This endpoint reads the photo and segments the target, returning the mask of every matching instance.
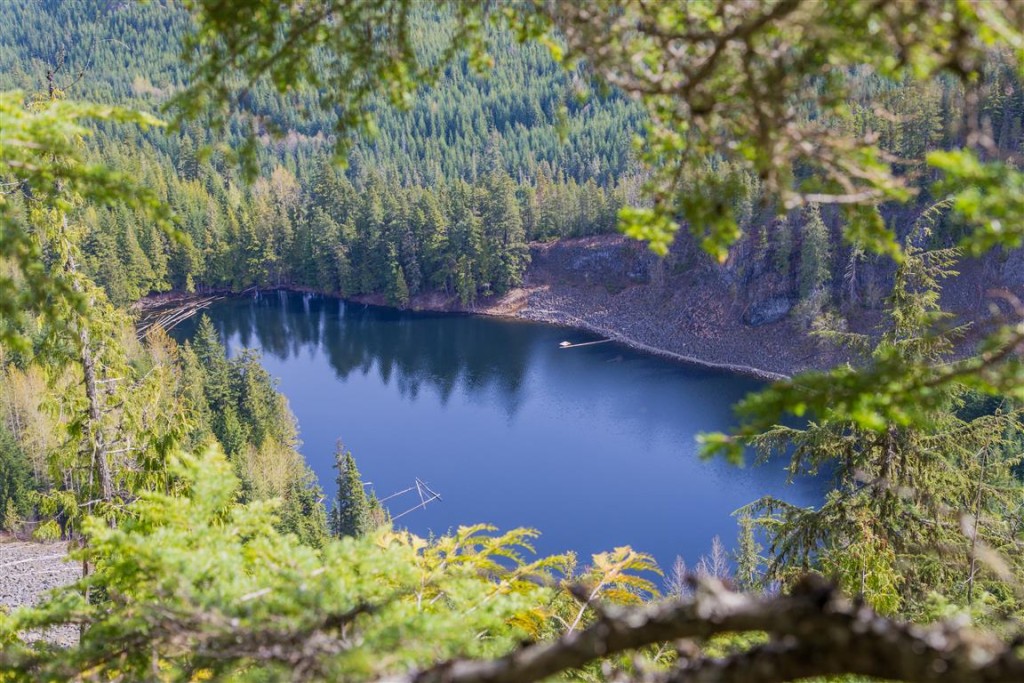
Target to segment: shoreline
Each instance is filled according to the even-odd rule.
[[[602,335],[613,341],[638,351],[703,369],[723,371],[767,381],[790,379],[788,375],[746,365],[705,360],[646,344],[630,337],[621,332],[588,322],[564,311],[545,309],[535,309],[530,312],[536,315],[514,315],[500,312],[476,311],[464,311],[471,313],[492,317],[537,322]],[[564,316],[573,320],[567,320],[558,316]]]
[[[436,292],[419,295],[405,307],[392,306],[383,301],[382,295],[347,297],[307,287],[282,285],[262,289],[253,287],[239,292],[223,289],[213,289],[192,293],[175,290],[148,295],[133,303],[130,308],[145,315],[172,307],[185,305],[212,296],[239,297],[258,292],[282,291],[331,297],[347,303],[360,303],[403,311],[479,315],[495,318],[541,323],[601,335],[636,351],[707,370],[721,371],[769,382],[790,379],[789,375],[740,363],[720,362],[680,353],[640,341],[619,330],[589,322],[573,312],[555,309],[530,307],[531,288],[519,288],[488,304],[465,306]]]

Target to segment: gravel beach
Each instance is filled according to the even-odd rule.
[[[80,577],[80,565],[67,560],[67,543],[44,543],[12,541],[0,543],[0,605],[7,609],[38,602],[46,591],[71,583]],[[58,644],[69,645],[77,641],[77,630],[73,627],[61,627],[42,634],[46,639]]]

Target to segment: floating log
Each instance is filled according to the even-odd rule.
[[[614,340],[610,339],[606,339],[588,342],[578,343],[572,343],[568,341],[563,341],[559,344],[559,348],[564,349],[575,348],[599,344],[606,343]]]
[[[425,509],[427,504],[436,500],[440,500],[440,496],[435,496],[424,500],[419,504],[399,514],[392,517],[392,521],[397,520],[406,515],[417,510],[421,509]]]
[[[411,491],[416,490],[416,486],[414,485],[380,499],[378,501],[382,503]]]
[[[412,491],[416,491],[420,499],[420,503],[396,515],[392,516],[393,521],[419,509],[425,509],[428,503],[443,500],[440,494],[432,489],[424,482],[417,477],[414,480],[414,485],[403,490],[390,495],[381,500],[380,503]]]

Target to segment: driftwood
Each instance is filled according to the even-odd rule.
[[[529,683],[584,666],[603,657],[657,644],[704,639],[719,634],[764,632],[770,637],[768,643],[723,659],[683,654],[688,648],[680,645],[681,661],[671,670],[638,674],[633,680],[654,683],[774,683],[812,677],[851,674],[911,682],[976,683],[1002,681],[1024,681],[1024,661],[1017,651],[1017,645],[959,624],[944,623],[931,626],[917,626],[882,617],[865,605],[846,599],[822,579],[811,577],[788,596],[754,596],[733,592],[713,578],[696,581],[693,599],[654,604],[643,608],[604,607],[597,621],[584,630],[551,642],[528,645],[502,658],[491,660],[454,660],[425,671],[384,679],[390,683]]]
[[[182,322],[192,317],[216,301],[225,297],[222,295],[216,295],[189,300],[180,304],[162,308],[147,313],[136,327],[137,338],[141,340],[151,330],[159,327],[168,332]]]
[[[443,500],[440,494],[433,490],[424,482],[417,477],[414,482],[413,486],[406,489],[390,495],[379,501],[383,503],[388,500],[415,490],[419,497],[420,503],[398,514],[391,517],[392,521],[396,520],[413,512],[420,509],[426,509],[427,504],[436,500],[439,501]]]

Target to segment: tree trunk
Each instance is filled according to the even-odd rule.
[[[85,387],[86,395],[89,406],[89,425],[88,432],[92,445],[93,452],[92,456],[93,464],[99,479],[102,501],[109,502],[113,497],[113,485],[104,434],[100,425],[102,418],[102,412],[101,398],[98,393],[96,363],[92,351],[87,327],[81,325],[79,330],[80,352],[80,358],[85,380]]]
[[[106,440],[101,425],[103,414],[102,399],[99,393],[97,377],[97,363],[92,350],[88,327],[79,319],[77,322],[80,348],[80,361],[83,371],[89,418],[87,431],[92,447],[92,470],[96,472],[100,483],[100,497],[105,503],[113,499],[113,484],[108,457]],[[69,254],[66,260],[66,270],[73,276],[77,274],[77,265],[73,256]],[[84,290],[77,278],[72,278],[74,292],[81,294]],[[62,228],[66,236],[68,231],[67,214],[62,214]],[[91,298],[89,304],[90,309],[96,303]]]

